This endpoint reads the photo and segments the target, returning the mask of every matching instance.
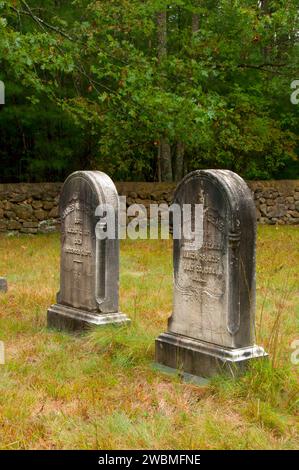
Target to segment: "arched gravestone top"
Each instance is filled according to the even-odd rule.
[[[178,367],[169,357],[171,351],[178,361],[179,353],[185,348],[183,353],[186,371],[198,375],[213,375],[217,369],[212,360],[213,355],[226,361],[231,357],[232,362],[243,361],[249,357],[264,356],[264,351],[254,345],[255,303],[255,291],[256,213],[250,190],[242,178],[229,170],[198,170],[187,175],[178,186],[173,201],[182,207],[186,204],[203,204],[203,245],[198,249],[190,249],[190,244],[183,237],[179,240],[174,240],[174,302],[173,313],[169,321],[168,332],[157,339],[157,361],[173,367]],[[198,364],[194,358],[188,362],[188,352],[191,348],[190,341],[196,347],[205,350],[206,357],[202,354],[197,356]]]
[[[96,214],[97,206],[109,204],[114,210],[116,232],[118,227],[118,209],[119,203],[117,191],[113,182],[107,175],[99,171],[82,171],[74,173],[68,177],[63,186],[60,199],[61,237],[60,291],[57,296],[57,304],[48,310],[48,325],[53,327],[64,328],[73,330],[80,329],[89,324],[99,324],[116,323],[128,321],[126,316],[118,312],[119,270],[119,242],[117,234],[115,239],[98,240],[96,236],[96,228],[99,218]]]
[[[185,239],[174,241],[174,269],[175,281],[174,314],[170,324],[173,331],[207,341],[229,347],[242,347],[252,345],[254,341],[255,280],[256,213],[250,190],[242,179],[233,172],[225,170],[210,170],[206,171],[196,171],[187,176],[177,188],[174,199],[180,206],[184,204],[204,204],[204,232],[203,247],[197,251],[184,250]],[[188,310],[188,319],[184,314]]]

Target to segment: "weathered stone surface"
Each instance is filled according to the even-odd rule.
[[[98,240],[96,236],[96,227],[100,217],[95,216],[96,208],[101,204],[110,204],[114,209],[118,220],[118,195],[112,180],[105,174],[97,171],[93,172],[74,172],[66,181],[62,190],[60,202],[61,232],[61,255],[60,290],[57,296],[57,305],[52,306],[48,311],[48,326],[62,329],[77,330],[93,325],[118,324],[130,321],[125,315],[119,312],[118,298],[119,266],[119,239]]]
[[[39,210],[35,210],[34,213],[35,218],[40,221],[45,220],[47,216],[47,213],[42,209],[37,209]]]
[[[255,260],[256,220],[255,207],[249,190],[245,182],[237,174],[223,170],[194,171],[180,183],[176,191],[174,201],[183,208],[183,204],[204,204],[203,245],[201,249],[191,250],[187,240],[174,240],[174,303],[172,316],[169,320],[167,333],[160,335],[156,342],[156,361],[169,367],[180,368],[193,375],[212,376],[223,368],[230,370],[234,367],[243,368],[249,359],[265,357],[265,351],[255,345],[254,329],[255,317]]]
[[[259,209],[257,207],[256,209],[256,216],[258,221],[259,221],[261,217],[261,213]]]
[[[283,205],[279,204],[275,205],[273,205],[268,211],[268,216],[272,218],[272,217],[276,217],[275,218],[284,216],[286,213],[286,209]]]
[[[5,211],[4,213],[4,217],[7,219],[14,220],[16,219],[16,214],[12,211]]]
[[[40,209],[44,206],[43,205],[42,201],[32,201],[32,204],[31,204],[34,210],[35,209]]]
[[[1,220],[0,221],[0,231],[6,231],[7,229],[7,221]]]
[[[45,201],[43,204],[43,208],[46,210],[50,210],[52,209],[54,204],[52,203],[54,202],[49,201]]]
[[[41,233],[45,234],[48,233],[52,233],[56,231],[57,231],[57,227],[55,221],[54,221],[50,219],[46,220],[43,220],[38,223],[38,232]]]
[[[23,227],[26,228],[38,228],[38,222],[30,221],[28,222],[23,222]]]
[[[299,211],[290,211],[289,213],[292,217],[297,218],[299,218]]]
[[[59,215],[59,211],[58,206],[54,206],[56,207],[53,207],[49,213],[49,217],[52,218],[57,218]]]
[[[4,210],[8,211],[12,210],[14,206],[11,202],[5,201],[4,202],[3,206]]]
[[[20,230],[22,228],[22,224],[19,222],[15,220],[12,220],[8,221],[7,225],[7,229],[10,230]]]
[[[27,204],[21,204],[19,205],[15,204],[14,207],[14,211],[19,219],[24,219],[24,220],[31,217],[33,212],[33,210],[31,206]]]
[[[32,207],[35,209],[39,209],[43,207],[43,203],[40,201],[35,201],[35,199],[32,203]]]
[[[265,204],[261,204],[260,206],[260,210],[263,215],[267,216],[267,205]]]
[[[10,198],[11,201],[14,202],[22,202],[26,200],[26,194],[13,194]]]
[[[7,292],[8,288],[7,280],[5,278],[1,277],[0,278],[0,292]]]

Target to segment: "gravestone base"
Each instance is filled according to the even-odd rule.
[[[233,349],[227,348],[176,334],[168,332],[160,335],[156,340],[156,362],[170,368],[200,377],[211,377],[223,373],[228,374],[234,377],[244,372],[250,361],[267,357],[268,356],[262,347],[256,346]]]
[[[6,293],[8,289],[7,280],[5,278],[1,277],[0,278],[0,292],[2,292]]]
[[[61,331],[64,330],[74,332],[87,329],[96,326],[119,325],[129,324],[131,320],[124,314],[119,312],[113,313],[96,313],[88,312],[63,305],[55,304],[48,309],[47,318],[47,324],[48,328],[56,329]]]

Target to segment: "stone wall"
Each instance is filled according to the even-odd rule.
[[[56,231],[59,229],[58,208],[59,196],[62,184],[58,183],[22,184],[0,184],[0,232],[17,232],[34,234],[39,232],[44,233],[52,231]]]
[[[299,224],[299,180],[281,180],[279,181],[262,181],[258,182],[249,181],[248,185],[252,191],[257,209],[257,219],[260,224],[280,224],[295,225]]]
[[[0,232],[16,232],[33,234],[38,233],[46,233],[59,230],[58,205],[62,183],[51,183],[27,184],[0,184]],[[285,181],[262,181],[248,182],[254,197],[257,209],[257,219],[260,224],[278,224],[299,225],[299,180],[287,180]],[[127,196],[128,205],[135,203],[145,205],[148,210],[150,203],[171,202],[176,184],[160,183],[131,183],[116,183],[119,194]]]

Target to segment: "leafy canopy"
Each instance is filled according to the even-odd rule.
[[[7,85],[7,103],[0,113],[1,158],[10,177],[18,169],[18,179],[59,179],[74,169],[97,168],[108,172],[116,179],[157,179],[157,159],[159,144],[164,138],[171,145],[172,165],[181,157],[184,172],[197,168],[213,167],[233,169],[247,178],[298,177],[298,139],[299,107],[290,103],[291,82],[298,78],[298,0],[264,0],[259,2],[248,0],[144,0],[58,1],[0,1],[0,48],[1,78]],[[159,33],[157,25],[157,14],[167,11],[166,49],[163,57],[159,56]],[[176,153],[178,144],[185,150],[180,154]],[[10,164],[12,154],[16,159]]]

